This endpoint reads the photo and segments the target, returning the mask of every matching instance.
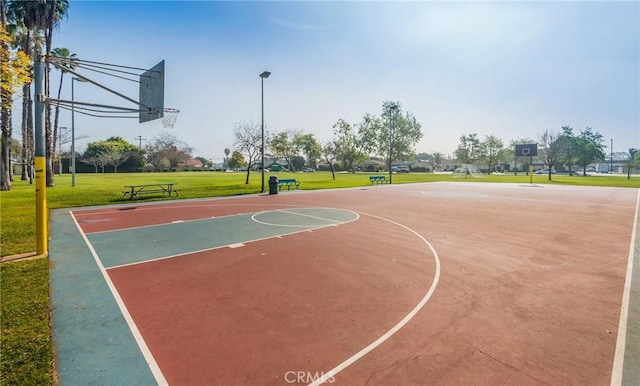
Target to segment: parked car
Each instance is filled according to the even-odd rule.
[[[549,174],[549,169],[540,169],[542,170],[535,171],[534,174]],[[556,174],[556,173],[555,169],[551,169],[551,174]]]
[[[315,170],[312,168],[307,168],[302,172],[307,173],[313,173]]]
[[[409,173],[410,171],[410,169],[408,167],[404,166],[395,166],[391,168],[392,173]]]

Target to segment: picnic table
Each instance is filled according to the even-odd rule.
[[[151,184],[129,185],[124,185],[125,189],[123,192],[123,200],[128,196],[130,200],[134,200],[138,198],[138,196],[143,194],[147,194],[162,193],[160,194],[165,195],[171,196],[172,193],[178,196],[178,190],[173,187],[178,183],[171,182],[169,183],[155,183]]]

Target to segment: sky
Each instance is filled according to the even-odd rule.
[[[612,139],[614,152],[640,147],[640,1],[562,2],[393,2],[337,1],[333,2],[109,1],[70,1],[69,13],[53,36],[53,47],[66,47],[80,59],[146,69],[165,60],[165,106],[180,109],[174,129],[163,129],[160,119],[140,124],[137,119],[107,119],[75,114],[75,128],[78,151],[84,151],[87,143],[118,135],[134,144],[146,144],[167,130],[195,149],[193,155],[221,162],[225,148],[234,149],[234,125],[241,122],[261,123],[261,72],[273,73],[264,82],[264,118],[267,132],[295,130],[313,134],[322,143],[333,138],[333,126],[340,118],[357,125],[366,113],[380,115],[384,101],[397,101],[422,124],[423,139],[416,145],[416,152],[453,154],[463,134],[494,135],[505,143],[522,138],[537,140],[544,130],[557,131],[567,124],[577,133],[588,126],[603,135],[609,153]],[[131,107],[129,103],[88,83],[74,82],[74,100]],[[137,100],[137,85],[79,70],[83,74]],[[62,98],[71,99],[71,78],[67,75],[63,81]],[[71,112],[62,111],[59,126],[71,127]],[[60,74],[53,71],[52,91]]]

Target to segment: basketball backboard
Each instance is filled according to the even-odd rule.
[[[163,117],[164,111],[164,60],[145,72],[140,76],[139,97],[140,108],[139,123],[142,123]]]
[[[521,144],[519,145],[515,145],[515,156],[518,157],[532,157],[537,156],[537,144]]]

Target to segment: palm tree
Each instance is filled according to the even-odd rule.
[[[52,54],[52,38],[54,29],[58,27],[61,19],[67,13],[69,6],[68,0],[39,0],[42,1],[46,24],[44,31],[46,52],[44,53],[48,56]],[[54,133],[51,127],[51,105],[47,103],[45,111],[46,154],[47,163],[46,184],[47,187],[54,186],[54,175],[52,161],[55,150],[55,146]],[[47,59],[45,73],[45,95],[50,96],[50,66]]]
[[[60,70],[60,81],[57,96],[58,101],[61,96],[61,91],[63,83],[63,79],[67,69],[75,70],[77,56],[75,53],[71,53],[67,48],[56,48],[52,50],[52,55],[64,60],[60,61],[54,61],[54,66]],[[58,143],[58,139],[60,134],[58,125],[60,108],[58,103],[56,103],[53,128],[53,144]],[[55,157],[55,146],[53,146],[52,157]]]
[[[42,12],[40,10],[41,6],[40,2],[32,1],[10,0],[7,3],[7,17],[23,32],[15,35],[14,43],[29,57],[33,56],[33,48],[41,49],[43,43],[40,31],[44,29],[46,25]],[[31,184],[34,177],[32,168],[34,152],[33,123],[32,107],[33,103],[31,95],[31,80],[23,86],[23,93],[22,118],[21,129],[23,141],[22,148],[22,160],[23,164],[22,173],[22,181],[28,178]]]
[[[7,31],[7,20],[5,11],[4,2],[0,0],[0,72],[2,80],[0,91],[0,124],[2,135],[1,150],[0,173],[0,190],[10,190],[13,177],[11,169],[11,156],[12,128],[11,117],[13,101],[13,95],[18,87],[25,83],[30,78],[29,65],[29,58],[21,52],[11,52],[9,43],[11,39],[10,35]]]

